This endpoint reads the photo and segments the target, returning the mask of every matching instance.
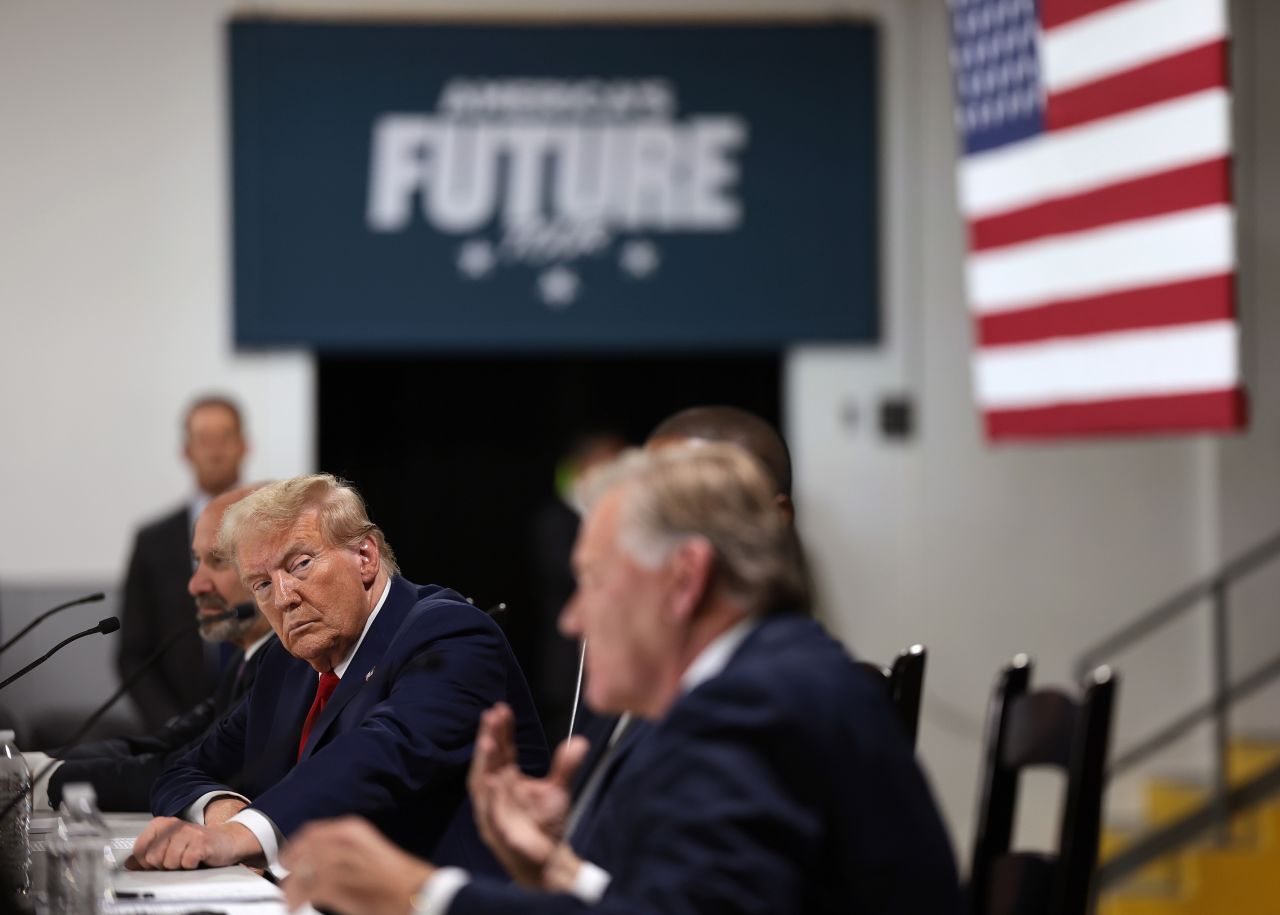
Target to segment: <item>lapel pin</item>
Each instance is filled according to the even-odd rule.
[[[376,666],[367,671],[363,681],[367,682],[370,680],[376,670]]]

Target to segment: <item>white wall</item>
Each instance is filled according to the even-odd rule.
[[[1280,488],[1273,483],[1280,451],[1279,377],[1265,350],[1280,334],[1269,300],[1278,279],[1273,270],[1250,280],[1249,320],[1255,324],[1255,431],[1225,443],[1206,438],[991,448],[983,443],[969,392],[970,331],[962,294],[962,232],[956,212],[944,10],[941,0],[665,0],[354,3],[348,0],[235,4],[228,0],[8,1],[0,7],[0,200],[0,430],[0,469],[7,483],[0,528],[0,581],[101,580],[118,575],[133,523],[178,499],[188,486],[177,450],[177,416],[191,393],[212,386],[237,392],[249,409],[253,478],[305,471],[313,462],[312,362],[301,354],[239,355],[231,349],[222,25],[233,11],[588,12],[860,13],[882,22],[883,278],[887,342],[878,348],[803,347],[787,357],[787,431],[796,452],[799,508],[832,626],[862,655],[886,659],[909,641],[926,641],[932,649],[921,747],[962,850],[966,847],[976,776],[979,718],[997,667],[1018,649],[1038,657],[1041,682],[1066,682],[1071,661],[1085,644],[1280,522]],[[1124,665],[1120,742],[1154,723],[1167,698],[1191,697],[1205,685],[1203,629],[1192,623]],[[1245,119],[1256,123],[1243,156],[1258,208],[1249,229],[1253,254],[1264,255],[1279,230],[1273,176],[1280,134],[1264,115],[1269,99],[1258,90]],[[886,442],[874,427],[877,399],[902,391],[916,400],[919,431],[905,443]],[[1275,4],[1251,3],[1268,35],[1279,28]],[[1042,839],[1053,824],[1033,817],[1027,832]],[[1277,67],[1256,55],[1259,83]]]
[[[221,28],[229,3],[147,0],[117,3],[17,1],[0,4],[0,124],[4,124],[0,176],[0,313],[4,318],[0,336],[0,476],[6,483],[0,531],[0,581],[9,583],[112,582],[121,574],[134,524],[186,499],[192,487],[180,457],[180,415],[192,394],[212,388],[236,394],[247,409],[252,449],[248,478],[285,475],[309,470],[313,459],[312,359],[302,354],[236,355],[231,345],[227,175]]]
[[[1276,181],[1280,159],[1280,125],[1275,116],[1275,87],[1280,84],[1280,60],[1270,51],[1280,33],[1280,5],[1264,0],[1238,0],[1233,5],[1236,50],[1238,170],[1239,232],[1245,269],[1241,278],[1241,319],[1246,331],[1243,355],[1250,374],[1250,430],[1221,441],[1216,483],[1221,495],[1218,528],[1225,555],[1236,555],[1280,530],[1280,361],[1276,358],[1280,337],[1280,268],[1273,253],[1280,249],[1280,181]],[[1231,593],[1232,665],[1238,677],[1280,653],[1280,627],[1277,598],[1280,593],[1280,562],[1251,576]],[[1243,703],[1236,712],[1236,729],[1242,733],[1275,736],[1280,730],[1280,683]]]

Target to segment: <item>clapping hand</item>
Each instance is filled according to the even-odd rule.
[[[499,703],[482,715],[468,780],[468,785],[478,830],[483,840],[515,881],[525,886],[543,889],[548,888],[547,867],[562,840],[570,805],[569,789],[574,775],[584,759],[589,744],[582,738],[573,738],[561,744],[555,753],[550,773],[544,778],[535,778],[524,774],[519,767],[515,743],[514,713],[507,705]]]

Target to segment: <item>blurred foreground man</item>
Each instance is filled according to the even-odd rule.
[[[528,779],[512,764],[509,710],[500,707],[486,715],[471,779],[480,829],[523,854],[516,876],[551,893],[513,887],[415,859],[392,847],[366,824],[353,818],[303,829],[283,859],[294,871],[286,886],[291,906],[305,901],[347,913],[599,912],[708,913],[853,913],[947,915],[960,911],[957,878],[941,820],[883,690],[813,621],[793,611],[807,600],[797,543],[774,498],[777,487],[751,458],[735,446],[705,444],[630,456],[597,479],[574,557],[579,589],[562,614],[562,629],[589,641],[588,703],[604,712],[629,712],[658,722],[612,788],[612,873],[590,873],[559,838],[568,807],[563,784],[581,747],[561,748],[551,779]]]
[[[75,782],[91,782],[95,787],[100,808],[106,811],[146,811],[155,778],[249,690],[254,680],[263,647],[275,637],[266,618],[257,612],[249,619],[214,619],[231,613],[237,605],[252,601],[248,591],[239,580],[233,565],[215,551],[216,534],[225,510],[254,491],[246,486],[211,500],[197,519],[190,550],[195,567],[187,586],[195,604],[200,638],[211,644],[228,643],[238,648],[213,695],[167,722],[161,729],[146,736],[96,741],[76,747],[48,778],[48,803],[56,809],[61,802],[62,786]],[[45,793],[37,788],[36,799],[42,800]]]
[[[159,815],[137,840],[133,853],[136,867],[172,869],[274,861],[280,841],[308,820],[358,812],[409,849],[479,872],[496,872],[496,864],[477,836],[464,786],[480,713],[495,702],[510,703],[517,719],[518,765],[529,774],[546,771],[546,746],[522,675],[497,624],[455,592],[432,585],[419,587],[403,579],[381,530],[369,520],[363,500],[351,486],[322,474],[267,485],[228,510],[220,527],[217,551],[230,559],[281,641],[265,653],[251,694],[200,743],[158,779],[151,807]]]
[[[221,396],[203,396],[189,406],[183,421],[183,456],[192,471],[195,491],[188,501],[169,514],[139,529],[135,539],[122,594],[122,622],[116,667],[122,680],[128,676],[176,629],[187,624],[190,602],[185,588],[192,571],[189,549],[195,523],[210,500],[236,487],[247,450],[240,410],[234,402]],[[218,680],[218,651],[209,649],[194,633],[173,645],[130,690],[130,696],[148,726],[154,729],[208,697]]]
[[[611,869],[616,843],[612,842],[614,803],[613,787],[623,777],[635,749],[650,737],[655,723],[626,714],[599,716],[581,731],[591,746],[570,784],[571,807],[562,834],[563,841],[588,864],[589,874],[596,868]],[[794,522],[794,507],[791,499],[792,471],[789,450],[784,439],[771,424],[753,413],[729,405],[702,405],[683,409],[661,421],[650,433],[644,447],[651,452],[679,445],[700,445],[717,442],[737,445],[758,461],[772,480],[775,509],[789,526]],[[484,834],[487,842],[511,873],[520,877],[541,869],[525,859],[520,849],[500,844],[502,837],[491,830]],[[802,601],[797,601],[797,611],[807,608]]]

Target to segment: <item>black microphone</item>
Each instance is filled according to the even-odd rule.
[[[254,617],[257,612],[256,604],[252,601],[246,601],[237,604],[227,611],[197,620],[199,625],[211,622],[219,622],[232,619],[239,621],[245,621]]]
[[[102,591],[80,597],[49,609],[38,616],[9,640],[0,645],[0,655],[39,624],[49,617],[65,609],[82,604],[100,601],[104,599],[105,595]]]
[[[46,661],[65,646],[81,638],[97,633],[108,634],[116,631],[121,627],[118,618],[113,616],[100,620],[97,625],[68,637],[56,645],[48,652],[0,683],[0,690],[6,687]]]
[[[50,754],[52,758],[30,780],[23,791],[19,792],[0,812],[1,823],[53,767],[57,765],[68,751],[79,745],[95,725],[160,658],[174,644],[181,638],[189,635],[203,624],[233,619],[244,621],[252,618],[257,611],[254,602],[243,602],[224,612],[201,619],[189,626],[184,626],[174,631],[140,664],[132,670],[116,691],[103,702],[85,721],[66,743],[55,752]],[[101,625],[113,622],[118,629],[118,620],[103,620]]]

